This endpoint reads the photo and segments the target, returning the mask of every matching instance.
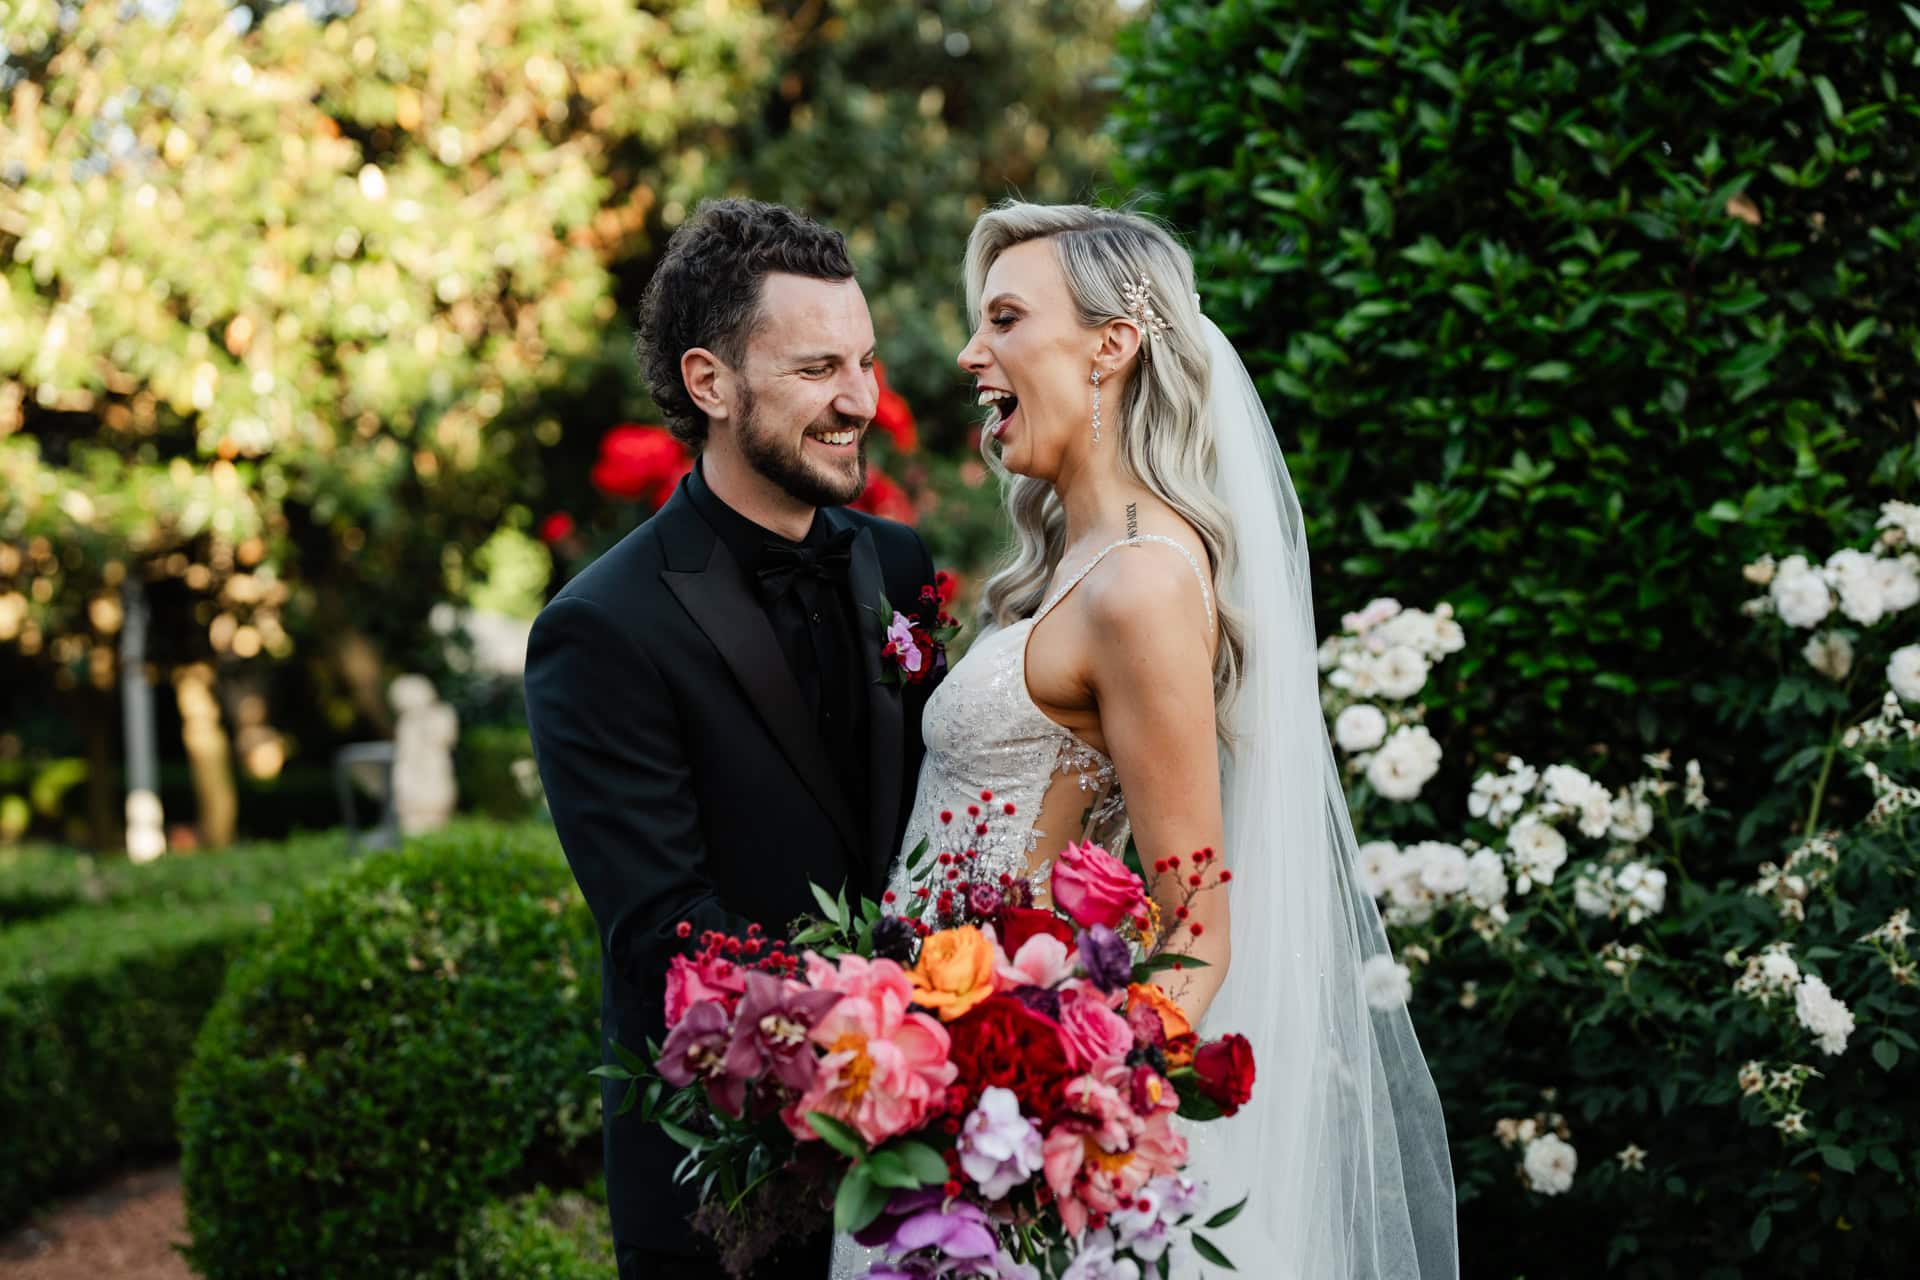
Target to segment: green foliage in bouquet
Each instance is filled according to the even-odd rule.
[[[284,845],[243,846],[215,855],[167,858],[145,867],[43,849],[0,852],[0,1227],[17,1220],[40,1202],[140,1153],[167,1151],[173,1144],[173,1094],[202,1020],[219,995],[230,958],[272,922],[275,908],[345,859],[344,843],[336,837],[310,837]]]
[[[1722,571],[1764,548],[1837,526],[1857,504],[1912,491],[1916,415],[1912,379],[1920,315],[1911,269],[1920,251],[1920,8],[1811,1],[1770,7],[1520,0],[1465,6],[1408,5],[1394,0],[1165,0],[1124,37],[1117,126],[1123,179],[1162,198],[1149,207],[1189,234],[1207,310],[1238,344],[1272,412],[1305,507],[1318,576],[1356,603],[1370,595],[1449,600],[1481,644],[1432,695],[1446,723],[1463,723],[1529,758],[1599,741],[1630,752],[1678,741],[1699,713],[1694,690],[1736,635],[1740,584]],[[1747,774],[1740,799],[1765,786]]]
[[[580,1066],[593,1058],[598,1032],[598,954],[594,927],[549,830],[534,827],[434,836],[372,858],[320,886],[283,913],[270,939],[234,966],[221,999],[206,1021],[181,1088],[177,1111],[193,1265],[207,1277],[408,1275],[445,1274],[464,1221],[489,1198],[531,1183],[581,1182],[597,1156],[598,1094]]]
[[[603,1280],[615,1271],[614,1249],[603,1182],[598,1181],[583,1191],[557,1191],[544,1187],[484,1206],[468,1223],[459,1236],[454,1272],[455,1280]]]

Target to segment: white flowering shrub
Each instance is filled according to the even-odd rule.
[[[1429,613],[1383,597],[1342,618],[1342,631],[1324,641],[1319,649],[1323,704],[1351,789],[1394,803],[1413,804],[1440,770],[1441,747],[1424,723],[1425,707],[1420,701],[1435,666],[1465,646],[1465,635],[1446,603]]]
[[[1904,1273],[1908,1216],[1920,1198],[1920,1016],[1911,916],[1920,895],[1920,720],[1920,556],[1920,508],[1888,503],[1870,547],[1814,561],[1792,554],[1744,570],[1767,594],[1748,606],[1758,644],[1778,654],[1739,730],[1749,753],[1776,769],[1773,789],[1735,813],[1716,805],[1702,767],[1682,749],[1626,759],[1587,744],[1576,763],[1494,757],[1454,796],[1428,788],[1417,815],[1372,787],[1353,787],[1361,883],[1378,901],[1396,951],[1363,974],[1371,1004],[1409,1000],[1447,1109],[1464,1222],[1586,1240],[1603,1221],[1604,1256],[1570,1258],[1555,1274],[1665,1276]],[[1334,722],[1364,701],[1332,677],[1357,668],[1339,661],[1369,629],[1350,625],[1327,670],[1326,702]],[[1413,714],[1389,729],[1424,728]]]

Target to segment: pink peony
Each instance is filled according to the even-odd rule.
[[[670,961],[665,984],[665,1017],[668,1028],[674,1027],[694,1004],[707,1000],[719,1002],[730,1017],[745,990],[745,973],[739,966],[723,958],[708,956],[695,961],[683,955],[674,955]]]
[[[1142,883],[1122,862],[1092,842],[1069,844],[1054,864],[1050,885],[1054,903],[1084,929],[1100,924],[1111,929],[1130,917],[1143,928],[1149,920]]]
[[[806,1123],[806,1113],[819,1110],[854,1127],[871,1146],[923,1125],[958,1073],[949,1058],[951,1043],[947,1030],[934,1018],[908,1009],[914,991],[906,972],[895,961],[846,955],[836,965],[811,952],[806,957],[808,985],[817,990],[837,991],[844,997],[815,1024],[809,1036],[824,1052],[811,1085],[781,1116],[791,1132],[803,1141],[817,1137]]]
[[[1107,1114],[1104,1120],[1084,1115],[1065,1118],[1048,1133],[1043,1146],[1043,1171],[1065,1228],[1076,1238],[1084,1231],[1091,1213],[1110,1215],[1135,1201],[1140,1191],[1152,1178],[1177,1172],[1187,1160],[1186,1140],[1172,1130],[1169,1111],[1158,1110],[1143,1121],[1130,1115],[1126,1124],[1110,1113],[1117,1098],[1106,1085],[1080,1089],[1077,1100]],[[1115,1129],[1124,1129],[1128,1136],[1121,1144],[1110,1142]],[[1069,1095],[1088,1078],[1084,1077],[1068,1085]]]
[[[1124,1057],[1133,1048],[1133,1034],[1126,1020],[1102,1003],[1096,993],[1076,993],[1063,996],[1059,1021],[1070,1062],[1075,1069],[1084,1070],[1103,1060]]]
[[[1048,934],[1035,934],[1027,938],[1009,962],[996,944],[996,988],[1001,991],[1008,991],[1021,986],[1030,986],[1052,989],[1072,976],[1074,968],[1073,956],[1067,944]]]

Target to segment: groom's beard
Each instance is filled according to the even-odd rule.
[[[739,448],[749,465],[792,497],[813,507],[843,506],[852,502],[864,491],[866,476],[865,420],[848,417],[830,409],[808,427],[808,431],[852,430],[859,434],[855,455],[842,466],[826,465],[806,456],[804,435],[794,438],[775,428],[767,428],[756,419],[754,399],[750,387],[743,392],[738,433]]]

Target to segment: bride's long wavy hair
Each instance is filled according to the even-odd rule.
[[[978,319],[987,272],[1002,252],[1037,238],[1051,241],[1083,326],[1130,318],[1123,289],[1144,276],[1151,281],[1150,305],[1168,327],[1157,336],[1146,338],[1117,411],[1103,416],[1103,440],[1113,440],[1126,474],[1159,496],[1196,530],[1209,557],[1220,635],[1213,671],[1218,731],[1223,745],[1232,746],[1229,714],[1243,668],[1245,639],[1236,601],[1228,597],[1237,555],[1228,514],[1212,490],[1216,446],[1206,412],[1211,365],[1204,338],[1190,257],[1165,228],[1138,213],[1074,205],[1046,205],[1009,201],[984,212],[971,231],[965,261],[968,316]],[[1065,549],[1066,514],[1050,482],[1012,474],[1002,464],[990,430],[982,430],[982,451],[988,466],[1000,476],[1015,541],[983,588],[982,622],[999,628],[1036,612]],[[986,421],[989,427],[999,419],[995,408]]]

